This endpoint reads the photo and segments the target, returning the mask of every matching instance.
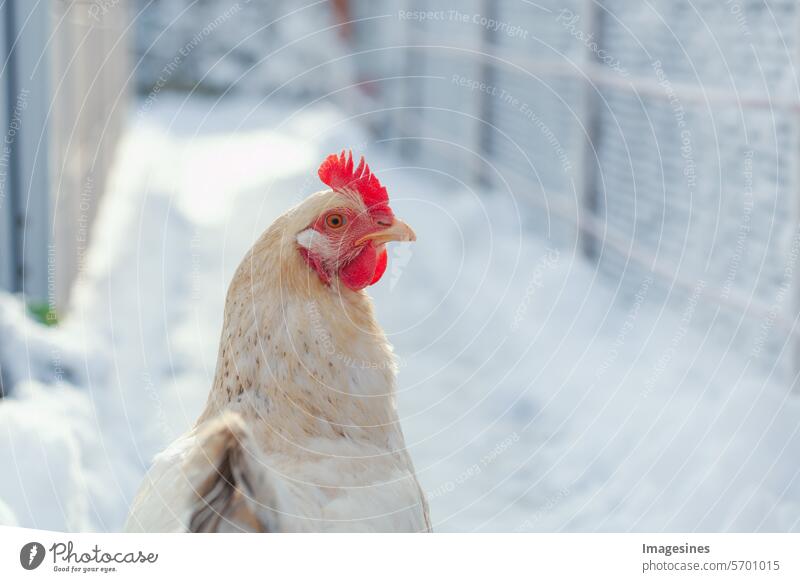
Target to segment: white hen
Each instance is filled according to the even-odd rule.
[[[363,161],[354,169],[352,155],[329,156],[318,170],[321,178],[331,189],[313,195],[275,221],[248,252],[235,274],[228,291],[215,378],[206,407],[194,428],[157,456],[133,503],[125,530],[131,531],[430,531],[427,503],[405,445],[395,405],[395,364],[392,351],[374,316],[372,305],[363,288],[377,281],[386,269],[386,242],[415,239],[412,230],[392,215],[386,192]]]

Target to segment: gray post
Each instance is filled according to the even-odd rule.
[[[579,141],[582,145],[579,161],[578,176],[579,211],[578,216],[578,238],[582,252],[588,258],[595,261],[598,257],[598,249],[602,241],[596,240],[596,233],[591,232],[581,224],[584,220],[596,217],[598,209],[597,174],[599,169],[595,154],[599,133],[600,111],[599,99],[596,94],[597,89],[592,84],[590,80],[585,80],[583,84],[580,120],[585,132],[580,132]],[[600,13],[593,0],[584,0],[583,7],[582,21],[599,46],[602,46],[602,21]],[[595,54],[587,47],[583,54],[583,64],[587,72],[597,63]]]
[[[0,65],[0,127],[2,131],[0,138],[0,289],[9,291],[16,288],[15,268],[16,254],[14,250],[13,221],[13,200],[10,146],[7,142],[9,126],[8,103],[8,96],[10,92],[7,86],[9,77],[7,51],[10,43],[7,37],[9,2],[0,4],[0,57],[2,61]]]
[[[50,192],[48,158],[47,112],[49,105],[49,63],[44,49],[49,33],[49,2],[24,0],[7,0],[4,5],[3,17],[5,66],[3,70],[3,79],[5,127],[4,146],[8,146],[7,173],[5,184],[4,221],[10,223],[6,237],[9,250],[1,254],[10,254],[11,270],[10,290],[22,293],[26,301],[48,302],[48,261],[50,209]]]

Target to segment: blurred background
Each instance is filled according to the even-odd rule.
[[[798,5],[790,0],[676,0],[631,3],[620,0],[315,1],[307,4],[280,0],[7,0],[1,5],[0,310],[0,523],[59,530],[118,530],[151,457],[192,425],[205,400],[213,375],[226,286],[242,255],[270,222],[320,186],[315,169],[326,154],[348,148],[365,156],[389,191],[394,209],[418,231],[419,243],[391,250],[388,276],[370,291],[400,361],[399,405],[408,444],[439,531],[795,531],[800,529],[800,386],[798,259],[800,253]]]

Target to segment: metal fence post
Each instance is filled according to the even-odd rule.
[[[493,129],[497,103],[487,92],[477,92],[480,102],[477,108],[479,120],[478,135],[477,151],[487,160],[491,157],[491,133]],[[496,65],[492,59],[483,57],[480,67],[480,80],[492,86],[496,85]],[[481,50],[484,54],[495,56],[493,36],[488,27],[483,27],[481,35]],[[476,180],[481,186],[489,188],[493,185],[495,178],[483,164],[477,173]],[[481,4],[483,15],[488,18],[497,19],[497,3],[493,0],[483,0]]]
[[[9,87],[9,51],[12,41],[8,34],[11,7],[9,2],[4,2],[0,7],[0,57],[2,61],[0,65],[0,127],[2,127],[2,137],[0,137],[0,289],[13,291],[16,287],[16,254],[14,250],[15,240],[13,232],[14,225],[13,192],[11,164],[10,145],[6,143],[9,127],[9,96],[13,90]]]
[[[595,262],[598,258],[598,249],[601,243],[589,229],[583,227],[582,222],[596,218],[598,209],[597,174],[599,170],[599,161],[596,154],[597,140],[599,135],[600,109],[596,93],[597,89],[591,81],[590,70],[596,63],[596,56],[587,46],[583,52],[582,67],[590,78],[584,78],[581,84],[581,101],[580,124],[583,129],[580,133],[578,143],[582,145],[579,155],[578,184],[579,205],[577,230],[581,251],[589,259]],[[602,21],[594,0],[583,0],[583,20],[598,46],[602,46]]]
[[[8,290],[21,292],[27,301],[48,302],[48,263],[50,214],[49,209],[50,191],[49,184],[47,114],[49,104],[48,79],[50,71],[45,49],[45,45],[49,30],[49,3],[18,0],[7,0],[4,6],[3,20],[6,52],[4,78],[6,125],[3,145],[8,161],[5,188],[7,211],[3,213],[10,222],[8,241],[12,273]]]

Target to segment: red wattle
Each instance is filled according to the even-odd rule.
[[[388,259],[388,255],[385,246],[378,255],[377,260],[376,266],[373,278],[370,283],[370,286],[378,282],[385,272],[387,267]]]
[[[387,260],[385,248],[380,253],[369,243],[364,249],[355,259],[339,270],[339,278],[348,288],[355,291],[360,290],[376,282],[385,271]]]

